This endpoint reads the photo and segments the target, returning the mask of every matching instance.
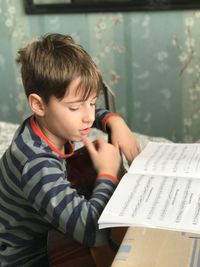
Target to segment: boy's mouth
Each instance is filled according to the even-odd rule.
[[[80,130],[81,135],[88,135],[91,129],[92,128],[87,128]]]

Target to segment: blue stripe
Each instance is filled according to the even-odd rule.
[[[99,198],[97,199],[105,203],[106,202],[108,201],[110,197],[109,196],[107,193],[106,196],[104,192],[104,195],[102,192],[96,193],[95,191],[95,198]],[[93,196],[91,200],[94,198]]]
[[[28,127],[27,128],[28,130],[32,140],[34,140],[35,143],[40,143],[41,145],[41,138],[36,134],[35,133],[32,129],[30,123],[27,124]]]
[[[10,216],[12,216],[15,220],[19,221],[24,218],[20,216],[19,213],[16,212],[10,209],[5,207],[0,203],[0,210],[1,210]]]
[[[41,203],[41,207],[39,211],[41,215],[42,214],[46,214],[47,210],[47,207],[51,199],[57,195],[61,192],[65,190],[69,185],[67,184],[61,184],[56,186],[55,186],[47,192]]]
[[[12,233],[13,234],[7,233],[1,233],[1,239],[3,239],[7,241],[8,242],[15,243],[15,245],[24,246],[22,247],[29,245],[33,243],[33,240],[29,239],[31,240],[24,239],[17,236]]]
[[[21,266],[22,263],[26,263],[32,259],[33,259],[38,256],[36,255],[41,255],[42,252],[46,252],[47,234],[44,234],[35,240],[30,240],[30,243],[28,247],[25,247],[25,244],[21,247],[22,249],[16,253],[9,255],[3,256],[4,260],[8,261],[9,262],[15,262],[14,266],[13,264],[12,267]],[[39,265],[36,266],[39,267]],[[9,246],[8,243],[7,245]],[[10,266],[12,265],[8,265]],[[21,265],[18,265],[19,264]]]
[[[5,207],[1,205],[1,202],[0,205],[0,209],[6,213],[10,216],[14,218],[15,220],[19,222],[22,221],[27,221],[27,222],[31,220],[32,223],[37,223],[39,225],[47,226],[47,222],[46,224],[42,219],[41,217],[41,220],[40,220],[33,217],[31,218],[22,216],[18,213],[15,212],[15,211],[8,209]],[[36,211],[35,214],[37,214]]]
[[[53,217],[57,219],[58,218],[59,220],[60,215],[69,203],[71,203],[77,193],[74,191],[70,194],[65,195],[65,196],[55,208],[53,212]]]
[[[48,152],[52,153],[52,149],[49,147],[48,146],[44,141],[43,143],[43,140],[36,134],[35,133],[32,129],[29,123],[28,125],[28,130],[32,140],[33,140],[33,146],[40,148],[41,147],[47,152],[50,153]],[[42,147],[45,143],[46,146],[44,147]]]
[[[42,253],[42,251],[38,252],[38,246],[36,251],[36,246],[33,247],[29,248],[29,247],[25,249],[20,252],[8,256],[4,256],[4,260],[6,259],[8,263],[10,264],[5,266],[14,267],[26,266],[33,267],[47,267],[47,264],[48,260],[46,259],[44,264],[40,265],[41,259],[41,254],[43,254],[46,256],[46,252],[44,248]],[[33,261],[36,262],[30,265],[26,265],[31,261]],[[14,262],[15,263],[10,263],[10,262]],[[37,260],[38,257],[38,262]]]
[[[44,141],[43,143],[43,140],[36,134],[35,133],[32,129],[30,125],[28,125],[28,130],[30,135],[33,142],[33,146],[40,148],[41,146],[42,148],[43,149],[48,152],[51,152],[52,154],[52,149],[49,147],[48,146]],[[44,147],[42,147],[45,143],[46,146]]]
[[[87,246],[93,246],[95,244],[96,232],[96,223],[94,222],[93,213],[91,209],[89,209],[86,221],[85,227],[85,231],[83,240],[83,244],[85,244]]]
[[[40,236],[41,234],[34,231],[26,226],[22,225],[20,226],[15,226],[14,230],[20,230],[29,235],[30,236],[38,236],[36,235]],[[13,230],[13,226],[12,226],[8,223],[10,222],[4,219],[5,218],[0,217],[0,223],[5,226],[6,230],[6,231]],[[2,235],[0,232],[0,237],[2,237]]]
[[[23,175],[21,179],[22,179],[22,185],[23,187],[28,183],[30,179],[32,179],[33,176],[41,170],[46,168],[47,171],[48,169],[53,167],[54,169],[55,167],[55,165],[51,163],[50,162],[50,161],[46,159],[44,160],[41,159],[41,161],[28,170],[29,171],[24,174]]]
[[[10,204],[20,208],[26,211],[31,213],[35,211],[34,210],[33,207],[31,207],[27,205],[23,205],[22,203],[18,202],[16,202],[16,199],[14,200],[6,196],[5,196],[3,192],[1,192],[1,198],[8,204]]]
[[[101,181],[105,182],[103,183],[112,187],[112,188],[116,188],[117,186],[117,184],[112,180],[108,178],[102,176],[101,178],[98,178],[96,182],[98,186],[98,182],[99,184],[103,182]]]
[[[10,158],[12,162],[12,163],[16,169],[20,172],[21,172],[23,167],[20,161],[15,157],[11,151],[10,149],[7,153],[9,153]]]
[[[6,174],[14,184],[20,188],[21,185],[19,181],[14,174],[13,174],[8,165],[7,159],[6,158],[4,154],[3,160],[2,158],[3,162],[5,168]]]
[[[40,182],[39,182],[34,186],[29,194],[28,198],[31,203],[34,203],[35,199],[37,195],[41,190],[43,185],[50,183],[55,181],[55,182],[60,178],[60,174],[50,174],[52,175],[47,175],[41,178]]]
[[[91,199],[90,202],[98,212],[99,213],[101,213],[104,208],[104,204],[103,207],[97,200],[93,199]]]
[[[50,156],[50,155],[43,152],[39,154],[38,153],[36,154],[23,140],[22,136],[18,136],[18,137],[15,141],[15,143],[17,147],[21,152],[22,153],[29,159],[31,159],[32,157],[32,159],[36,158],[43,157],[43,156],[47,158],[48,157]],[[58,158],[58,155],[56,155],[52,154],[52,150],[47,146],[48,147],[44,147],[44,152],[46,149],[46,151],[51,153],[51,159],[52,158]],[[33,139],[33,143],[34,141],[36,139]]]
[[[100,108],[96,108],[95,113],[95,120],[93,126],[94,127],[99,128],[97,129],[102,129],[102,125],[103,127],[102,123],[103,119],[110,113],[108,111]]]
[[[82,213],[83,204],[85,201],[86,200],[82,200],[73,210],[71,213],[71,214],[67,222],[66,228],[66,232],[71,232],[71,234],[74,234],[74,232],[76,225],[77,221],[79,218],[81,211]]]
[[[110,197],[113,193],[113,191],[111,191],[107,188],[102,188],[104,189],[101,188],[99,189],[98,189],[94,191],[95,195],[95,197],[98,196],[98,198],[101,194],[102,198],[103,198],[103,197],[107,199],[110,198]]]
[[[4,174],[3,176],[2,172],[0,168],[0,180],[2,185],[5,190],[6,191],[11,195],[16,196],[14,197],[19,197],[19,195],[10,187],[9,186],[6,182],[4,178]]]
[[[35,156],[35,152],[31,149],[30,148],[23,140],[22,135],[19,135],[15,142],[15,143],[17,147],[27,158],[31,158]]]
[[[28,127],[29,125],[28,130],[30,135],[32,140],[33,140],[33,145],[36,147],[41,147],[42,142],[41,138],[37,135],[35,133],[30,126],[29,124]]]

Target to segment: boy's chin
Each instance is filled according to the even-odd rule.
[[[74,138],[70,141],[77,142],[81,142],[83,138],[84,137],[76,137]]]

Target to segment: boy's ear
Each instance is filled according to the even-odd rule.
[[[32,94],[30,94],[28,98],[29,105],[34,114],[39,115],[37,116],[43,117],[45,114],[45,107],[44,102],[40,96],[34,93]]]

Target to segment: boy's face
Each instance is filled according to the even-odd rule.
[[[96,95],[90,95],[88,99],[84,101],[82,99],[82,94],[76,94],[76,89],[80,79],[75,79],[70,85],[63,99],[61,101],[55,97],[51,97],[48,104],[44,104],[44,108],[45,112],[40,123],[40,127],[49,140],[56,144],[63,143],[67,141],[65,140],[79,141],[90,132],[91,127],[93,124],[95,117],[95,104],[97,99]]]

